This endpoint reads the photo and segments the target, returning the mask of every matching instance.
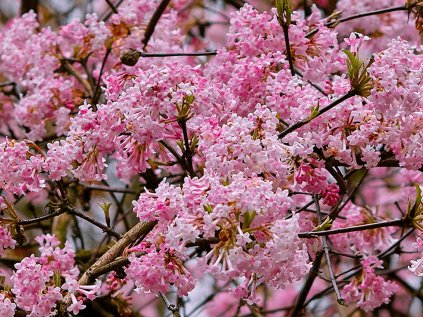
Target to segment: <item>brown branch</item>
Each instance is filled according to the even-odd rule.
[[[111,48],[107,48],[106,53],[103,60],[98,78],[94,91],[92,101],[92,106],[94,111],[98,110],[96,105],[98,101],[100,98],[101,92],[100,87],[102,76],[104,71],[105,65],[109,56],[111,52]]]
[[[308,294],[313,284],[315,279],[318,275],[324,252],[322,250],[317,253],[311,269],[303,287],[302,288],[294,307],[290,315],[290,316],[295,317],[300,316],[300,314],[303,309],[304,304]]]
[[[118,13],[117,9],[110,0],[105,0],[108,5],[113,13],[116,14]]]
[[[286,48],[286,52],[289,65],[291,74],[293,76],[295,76],[295,70],[294,66],[293,59],[291,52],[289,37],[289,25],[285,24],[282,24],[282,27],[284,35],[285,44]]]
[[[61,210],[59,210],[52,213],[46,215],[31,219],[24,219],[17,222],[17,225],[20,225],[25,226],[40,222],[44,221],[57,216],[65,212]]]
[[[186,160],[186,165],[188,169],[187,171],[191,177],[194,177],[195,175],[193,167],[192,157],[191,146],[189,140],[186,123],[187,122],[183,119],[178,121],[183,133],[184,145],[185,149],[184,154],[184,156]]]
[[[170,1],[171,0],[162,0],[154,13],[147,26],[144,36],[143,42],[144,46],[143,45],[143,50],[145,50],[154,32],[156,26],[160,18],[163,14]]]
[[[330,249],[327,242],[327,236],[322,236],[321,239],[324,252],[329,272],[331,282],[333,286],[336,295],[337,301],[340,305],[347,306],[344,299],[342,297],[339,290],[333,270],[329,252],[330,252]],[[320,225],[322,220],[321,217],[320,202],[318,196],[319,195],[314,195],[314,199],[316,207],[318,214],[319,223]]]
[[[122,258],[118,259],[118,258],[123,252],[127,246],[136,241],[141,237],[146,236],[154,227],[158,223],[155,221],[153,222],[141,222],[136,225],[123,235],[120,240],[119,240],[85,272],[79,280],[79,284],[84,285],[92,283],[94,279],[107,272],[105,272],[104,266],[107,266],[117,260],[123,261],[119,263],[124,263]]]
[[[93,94],[93,92],[89,84],[75,68],[66,60],[62,60],[62,66],[68,73],[76,78],[82,85],[90,96],[94,95]]]
[[[22,0],[21,3],[20,11],[20,15],[22,15],[32,10],[33,11],[37,14],[38,12],[38,7],[39,1],[37,0]]]
[[[112,15],[113,14],[115,13],[113,9],[111,8],[104,16],[102,19],[102,21],[107,21]],[[122,4],[123,0],[120,0],[115,4],[113,6],[116,10],[117,12],[117,10],[121,4]]]
[[[189,168],[186,161],[185,162],[184,158],[179,155],[173,147],[164,140],[162,140],[158,142],[161,144],[174,156],[178,163],[185,171],[189,171]]]
[[[67,206],[66,208],[65,206],[65,210],[69,213],[85,220],[91,223],[99,228],[103,230],[103,232],[107,233],[113,236],[118,239],[120,239],[121,235],[116,232],[111,228],[88,216],[84,213],[77,210],[76,208]]]

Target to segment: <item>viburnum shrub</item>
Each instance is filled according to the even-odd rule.
[[[0,41],[0,316],[342,316],[420,316],[423,312],[423,206],[422,197],[423,175],[423,2],[419,0],[363,0],[277,1],[149,0],[97,1],[68,2],[70,10],[56,12],[50,1],[22,1],[20,14],[2,24]]]

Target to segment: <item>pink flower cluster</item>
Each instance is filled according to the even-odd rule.
[[[382,276],[377,276],[375,270],[382,268],[382,261],[373,255],[362,260],[363,270],[358,277],[353,280],[342,289],[342,294],[347,303],[356,302],[358,307],[362,308],[366,312],[371,311],[385,303],[389,302],[391,296],[397,291],[398,287],[396,284],[390,281],[385,281]]]
[[[64,300],[65,296],[70,296],[72,303],[67,310],[76,314],[86,306],[82,304],[85,299],[93,300],[98,295],[100,288],[100,282],[92,286],[82,286],[78,284],[77,279],[79,271],[74,262],[75,252],[67,241],[63,249],[58,247],[60,243],[54,236],[48,235],[37,236],[36,240],[40,245],[39,249],[41,253],[39,257],[32,255],[23,259],[21,262],[15,265],[16,270],[13,274],[10,279],[11,284],[10,293],[1,294],[1,306],[6,314],[2,316],[13,316],[14,312],[10,309],[17,307],[32,316],[53,316],[57,314],[57,306],[59,301]],[[13,294],[13,303],[9,299]],[[65,283],[61,284],[64,278]]]
[[[118,314],[129,315],[128,306],[136,306],[136,293],[161,295],[169,309],[166,294],[173,292],[179,297],[186,297],[207,278],[223,293],[217,295],[229,312],[259,315],[267,311],[266,303],[280,301],[286,312],[335,315],[335,301],[329,296],[318,309],[313,304],[329,280],[341,304],[338,285],[346,302],[370,313],[393,299],[393,305],[399,305],[395,295],[400,286],[382,278],[382,253],[387,269],[410,262],[408,276],[423,277],[423,240],[417,236],[417,257],[404,255],[401,244],[407,238],[416,239],[419,189],[423,182],[423,60],[421,39],[407,13],[421,23],[421,2],[394,0],[373,1],[341,0],[335,2],[343,17],[384,8],[389,12],[374,12],[361,19],[353,16],[340,23],[338,13],[324,17],[333,2],[317,1],[321,8],[307,5],[309,1],[276,1],[277,8],[262,11],[247,3],[238,10],[219,11],[227,2],[176,0],[162,8],[166,1],[129,0],[117,3],[110,14],[89,14],[81,21],[76,19],[56,28],[44,26],[44,20],[32,11],[10,21],[0,32],[0,256],[17,246],[26,249],[23,237],[33,230],[45,232],[57,225],[55,217],[63,215],[68,237],[72,226],[78,239],[62,243],[50,233],[36,237],[40,253],[20,260],[0,291],[0,316],[13,316],[18,309],[30,316],[76,315],[100,295],[100,280],[89,286],[79,282],[80,271],[75,262],[76,250],[91,248],[93,261],[103,253],[101,246],[78,221],[82,218],[120,240],[116,245],[106,238],[108,252],[120,247],[110,266],[120,272],[108,277],[103,299],[117,305]],[[153,230],[127,242],[124,230],[133,226],[132,218],[154,225]],[[105,218],[94,211],[100,190],[113,200],[113,208],[103,208]],[[215,25],[228,31],[222,47],[212,40]],[[93,211],[77,213],[81,205]],[[284,24],[281,12],[289,17],[290,23]],[[359,263],[353,274],[345,273]],[[43,209],[54,212],[40,214]]]
[[[210,251],[198,259],[199,263],[204,270],[220,279],[245,278],[243,286],[234,290],[238,297],[255,301],[255,288],[263,282],[278,288],[282,288],[305,275],[310,267],[307,252],[304,244],[297,236],[300,230],[298,223],[299,217],[294,214],[290,219],[282,220],[291,204],[286,191],[272,190],[272,183],[255,176],[247,177],[242,172],[233,175],[222,184],[217,175],[209,174],[200,179],[194,178],[185,182],[182,189],[162,183],[154,194],[149,193],[141,194],[140,199],[134,202],[134,209],[141,221],[158,220],[158,224],[147,240],[152,246],[143,245],[139,251],[148,253],[138,258],[133,254],[130,259],[131,263],[127,271],[128,276],[133,279],[140,289],[155,292],[168,290],[169,284],[173,284],[180,294],[185,294],[195,286],[190,273],[182,264],[187,257],[189,243],[194,243],[199,237],[212,238],[217,235],[221,241],[211,247]],[[186,280],[185,284],[180,282],[181,278]],[[156,283],[162,281],[161,287]]]

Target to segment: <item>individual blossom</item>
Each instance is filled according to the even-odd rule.
[[[0,294],[0,315],[4,317],[13,317],[15,314],[16,308],[16,304],[11,301],[10,297],[7,292],[2,291]]]
[[[420,258],[419,258],[415,260],[411,260],[410,266],[408,268],[411,272],[418,276],[423,276],[423,259],[422,255],[423,251],[423,240],[419,237],[417,237],[416,242],[412,245],[418,250],[416,251],[420,254]]]
[[[3,225],[0,225],[0,256],[2,256],[3,255],[5,250],[9,248],[10,248],[14,249],[16,242],[12,237],[10,232],[8,228],[3,226]],[[2,197],[0,195],[0,201]],[[0,223],[1,224],[1,220]]]
[[[366,41],[370,40],[371,39],[367,36],[363,36],[362,34],[356,32],[352,32],[349,38],[345,38],[344,41],[346,43],[350,46],[350,51],[353,53],[358,53],[358,50],[362,44]]]

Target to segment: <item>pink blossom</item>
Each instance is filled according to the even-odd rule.
[[[385,303],[385,304],[389,303],[391,296],[397,291],[398,287],[396,284],[390,281],[385,281],[382,277],[375,274],[375,268],[382,268],[382,262],[375,256],[365,258],[362,262],[363,270],[359,278],[352,281],[343,288],[342,294],[347,303],[357,303],[357,306],[368,312],[380,306]]]
[[[350,37],[343,40],[350,46],[350,51],[353,53],[358,53],[358,50],[361,45],[366,41],[370,40],[370,38],[359,33],[355,32],[354,32],[349,36]]]

